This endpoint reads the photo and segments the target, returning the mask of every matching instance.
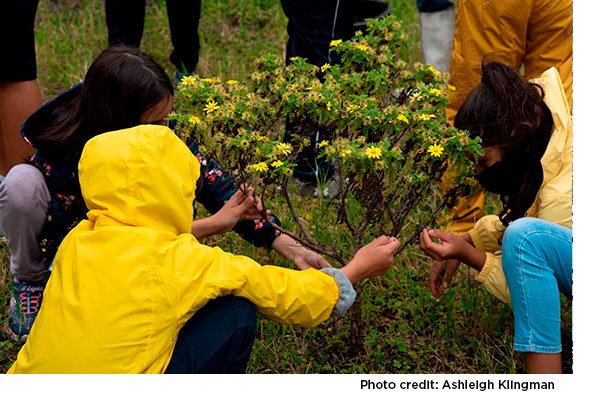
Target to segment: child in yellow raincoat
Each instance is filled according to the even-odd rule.
[[[335,315],[343,314],[353,302],[354,294],[351,284],[365,277],[384,273],[393,260],[393,254],[399,247],[398,240],[382,236],[361,249],[350,263],[342,269],[327,268],[298,271],[271,266],[263,266],[244,256],[237,256],[199,243],[192,233],[192,205],[199,169],[196,159],[186,146],[169,128],[155,125],[141,125],[133,128],[101,134],[86,143],[79,164],[79,176],[84,199],[89,211],[86,219],[68,234],[58,249],[53,270],[44,293],[44,302],[26,343],[8,373],[82,373],[243,372],[251,349],[254,330],[253,305],[264,316],[280,322],[312,327]],[[188,347],[178,347],[180,334],[187,322],[193,323],[186,330],[183,341]],[[229,298],[216,307],[208,302],[230,295],[244,299]],[[224,321],[235,321],[230,325],[222,325]]]

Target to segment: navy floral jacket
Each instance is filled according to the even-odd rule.
[[[87,210],[81,192],[78,176],[78,163],[81,153],[77,152],[67,155],[57,155],[39,150],[30,158],[29,163],[39,169],[44,176],[51,198],[46,222],[40,234],[39,242],[43,260],[49,265],[52,261],[63,238],[82,220],[86,218]],[[201,171],[201,175],[197,182],[196,195],[196,200],[200,203],[212,214],[216,213],[235,192],[237,187],[234,181],[224,173],[214,160],[209,160],[200,153],[195,143],[189,145],[191,152],[198,158]],[[237,224],[233,230],[255,246],[269,248],[276,236],[276,232],[269,223],[263,220],[246,220]],[[24,125],[21,134],[27,141],[34,140],[28,137],[35,135],[35,129],[50,121],[56,107],[73,94],[79,87],[75,86],[44,105],[30,117]],[[278,218],[272,215],[271,220],[275,223],[280,224]]]

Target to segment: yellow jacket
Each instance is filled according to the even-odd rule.
[[[456,113],[470,92],[481,82],[481,64],[484,59],[502,62],[518,71],[523,65],[525,77],[536,78],[550,67],[556,67],[560,73],[571,109],[572,99],[572,69],[573,65],[572,50],[573,37],[572,18],[573,0],[461,0],[456,2],[457,8],[450,71],[450,84],[457,88],[449,96],[450,103],[446,108],[448,122],[453,123]]]
[[[545,94],[544,101],[552,113],[554,124],[554,129],[545,152],[541,160],[544,178],[541,186],[532,206],[528,210],[525,216],[538,218],[571,228],[572,222],[572,119],[570,113],[570,107],[558,72],[555,68],[551,68],[542,74],[540,78],[532,80],[543,87]],[[468,232],[475,246],[486,253],[487,258],[484,267],[475,278],[480,282],[495,296],[506,303],[510,303],[510,296],[502,267],[501,254],[501,240],[505,228],[501,223],[497,215],[489,215],[480,219],[472,230]]]
[[[89,141],[85,147],[79,165],[79,175],[84,199],[89,210],[87,218],[69,233],[59,248],[52,273],[44,293],[42,306],[28,339],[8,373],[162,373],[169,363],[179,331],[187,320],[210,300],[222,295],[233,294],[250,300],[264,316],[279,322],[313,327],[329,317],[338,299],[338,286],[331,276],[313,269],[297,271],[271,266],[262,266],[247,257],[233,255],[201,244],[191,235],[192,205],[199,169],[198,162],[185,145],[165,126],[143,125],[134,128],[102,134]]]

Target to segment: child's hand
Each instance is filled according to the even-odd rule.
[[[381,236],[359,249],[351,261],[341,269],[352,283],[355,283],[363,278],[379,276],[386,272],[393,261],[395,252],[400,248],[400,243],[396,238],[385,236]]]
[[[486,258],[485,254],[474,247],[464,238],[455,234],[437,229],[425,229],[421,232],[420,239],[420,247],[423,252],[432,258],[437,261],[454,260],[460,261],[479,271],[483,268]],[[439,239],[441,243],[436,243],[432,241],[432,237]]]
[[[464,252],[467,247],[467,243],[459,236],[452,233],[443,231],[438,229],[425,229],[421,232],[420,239],[420,247],[423,252],[432,258],[437,261],[443,261],[449,259],[460,259],[464,256]],[[438,238],[441,243],[436,243],[432,241],[432,237]]]
[[[230,231],[239,222],[245,220],[263,219],[261,213],[264,209],[261,199],[257,196],[254,195],[254,189],[251,187],[246,187],[246,194],[240,189],[226,201],[224,205],[217,213],[213,215],[215,223],[220,231],[220,233]],[[271,213],[267,210],[266,214]]]
[[[246,194],[241,190],[239,190],[227,200],[222,208],[212,216],[193,221],[192,226],[192,233],[199,241],[206,237],[230,231],[239,221],[247,220],[262,219],[261,210],[267,215],[271,214],[269,210],[264,211],[264,207],[260,198],[254,195],[254,189],[251,187],[246,187]]]
[[[429,288],[435,298],[440,298],[445,289],[449,288],[449,284],[455,272],[460,264],[459,260],[448,260],[446,261],[435,261],[430,271],[429,278]]]

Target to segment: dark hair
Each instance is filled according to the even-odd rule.
[[[514,175],[517,187],[512,195],[502,196],[505,207],[500,216],[505,223],[522,217],[534,201],[543,180],[543,173],[540,161],[547,147],[553,128],[553,122],[551,112],[543,101],[544,92],[541,86],[527,81],[514,70],[500,62],[483,63],[481,82],[469,95],[458,111],[454,123],[455,128],[469,131],[472,137],[479,136],[484,147],[498,146],[502,153],[502,162],[510,162],[511,167],[518,169]]]
[[[37,150],[58,153],[79,152],[90,138],[105,132],[133,127],[140,124],[142,115],[148,110],[156,106],[174,93],[172,84],[164,69],[149,56],[137,49],[123,46],[107,48],[95,58],[86,74],[83,84],[66,94],[60,105],[51,110],[50,121],[28,132],[26,136]],[[48,114],[39,115],[48,119]],[[32,119],[33,124],[41,124]]]

